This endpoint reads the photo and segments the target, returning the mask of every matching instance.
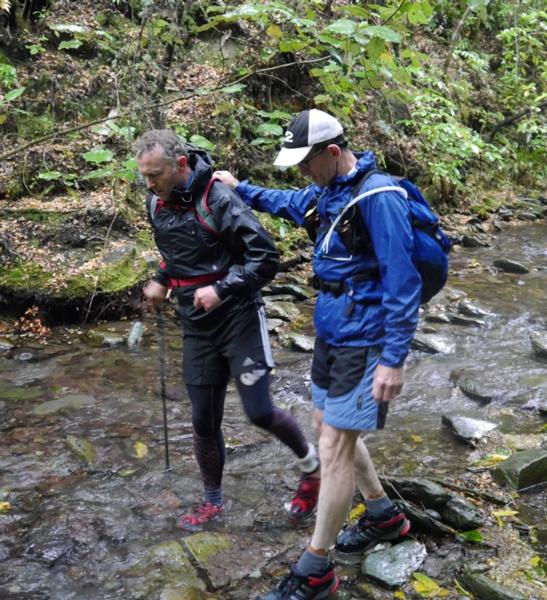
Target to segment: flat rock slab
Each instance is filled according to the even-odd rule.
[[[466,572],[461,577],[464,587],[470,591],[482,600],[526,600],[526,598],[514,591],[493,581],[486,576],[481,574],[474,574]]]
[[[417,333],[412,341],[412,347],[417,350],[427,352],[433,354],[449,354],[455,352],[455,344],[439,335],[422,333]]]
[[[542,483],[547,482],[547,450],[540,449],[531,449],[520,452],[514,454],[496,468],[493,473],[494,478],[500,482],[506,482],[516,489],[519,490],[533,486]]]
[[[442,415],[442,423],[447,426],[451,427],[456,436],[466,441],[473,443],[487,435],[487,434],[498,426],[496,424],[481,420],[460,416],[454,416]]]
[[[202,570],[206,571],[213,588],[220,588],[249,576],[262,570],[272,555],[279,551],[279,547],[272,552],[272,546],[256,544],[256,540],[229,534],[209,532],[199,532],[184,539],[185,544],[196,562]]]
[[[94,396],[83,394],[68,394],[68,395],[52,400],[44,402],[34,407],[32,413],[37,416],[44,416],[53,414],[65,410],[76,410],[90,406],[95,404],[96,400]]]
[[[398,587],[405,584],[410,578],[413,572],[417,570],[422,564],[427,556],[427,552],[424,544],[411,540],[407,540],[388,549],[370,553],[363,562],[361,570],[363,574],[391,588]]]

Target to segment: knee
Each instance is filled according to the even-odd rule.
[[[337,429],[322,423],[319,441],[319,451],[322,468],[335,468],[347,462],[353,464],[355,443],[357,432]]]
[[[271,426],[273,419],[273,412],[266,414],[253,414],[249,415],[249,419],[252,424],[262,429],[269,430]]]

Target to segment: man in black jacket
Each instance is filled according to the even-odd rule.
[[[291,519],[298,520],[312,513],[315,507],[319,486],[317,454],[313,445],[309,444],[292,416],[273,405],[269,392],[269,372],[273,365],[265,318],[259,290],[275,276],[278,263],[278,253],[272,241],[251,211],[232,189],[211,179],[212,170],[207,154],[187,147],[172,130],[152,130],[142,135],[136,142],[137,165],[150,192],[146,202],[156,244],[163,259],[155,275],[144,287],[144,296],[149,307],[159,311],[169,289],[175,294],[183,327],[183,374],[191,402],[194,433],[194,450],[204,484],[204,498],[194,511],[181,517],[178,526],[184,529],[195,529],[219,515],[224,509],[222,478],[225,456],[221,426],[227,382],[230,376],[234,378],[245,412],[252,423],[272,433],[296,454],[302,474],[299,487],[289,509]]]

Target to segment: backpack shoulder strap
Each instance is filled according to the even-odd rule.
[[[153,223],[156,214],[158,203],[159,198],[154,193],[151,192],[147,194],[145,204],[146,208],[148,217],[150,222]]]
[[[350,208],[365,198],[378,194],[386,192],[393,192],[401,194],[406,200],[408,197],[408,193],[404,188],[394,185],[386,185],[365,192],[353,197],[344,207],[337,216],[331,225],[324,239],[321,248],[321,252],[328,253],[331,237],[341,219]],[[374,174],[369,171],[363,177],[367,178]],[[362,177],[358,183],[360,188],[364,180]]]
[[[194,204],[194,208],[196,216],[201,225],[208,231],[218,236],[220,233],[212,212],[212,210],[208,204],[208,199],[210,191],[214,182],[219,180],[216,178],[212,177],[209,181],[202,195]]]

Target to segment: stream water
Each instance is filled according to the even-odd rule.
[[[147,320],[143,341],[136,347],[95,348],[84,341],[81,335],[93,327],[56,327],[45,343],[26,337],[10,338],[15,347],[0,352],[0,504],[0,592],[0,600],[107,600],[208,598],[245,599],[259,587],[262,576],[275,574],[276,560],[298,555],[310,531],[290,528],[282,509],[297,481],[292,456],[283,446],[247,424],[231,387],[225,414],[225,435],[228,448],[225,487],[232,508],[208,531],[223,534],[216,538],[193,536],[193,542],[174,527],[176,516],[194,504],[202,489],[193,458],[189,402],[180,379],[181,336],[174,320],[169,320],[167,381],[171,471],[165,472],[157,336],[153,320]],[[469,465],[470,449],[441,424],[442,414],[459,414],[494,421],[501,433],[524,437],[541,433],[542,419],[537,412],[521,408],[544,398],[547,393],[547,365],[533,354],[528,335],[547,328],[547,258],[545,226],[536,224],[506,229],[489,248],[463,248],[452,256],[450,288],[438,302],[444,305],[461,293],[490,314],[481,317],[483,327],[421,321],[421,328],[432,328],[454,350],[446,355],[413,351],[408,359],[404,394],[392,403],[386,430],[365,438],[381,473],[453,478]],[[276,347],[272,389],[277,403],[292,410],[309,433],[309,355]],[[546,491],[522,495],[517,502],[520,519],[526,524],[547,526]],[[470,373],[493,393],[494,399],[487,405],[466,397],[450,378],[457,369]],[[494,258],[508,257],[532,267],[527,275],[502,274],[491,267]],[[128,334],[129,321],[100,325],[114,336]],[[207,554],[217,552],[221,542],[225,560],[205,569]],[[545,539],[538,540],[537,551],[545,555]]]

